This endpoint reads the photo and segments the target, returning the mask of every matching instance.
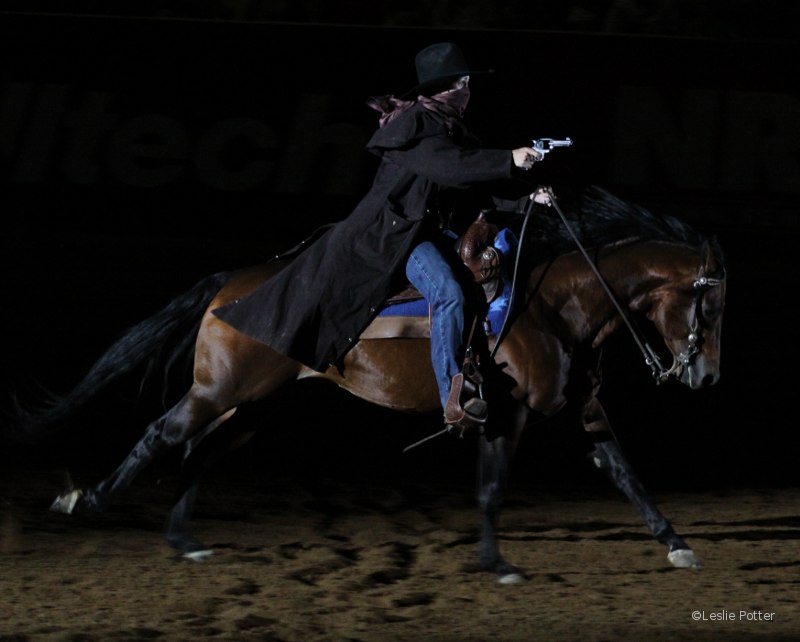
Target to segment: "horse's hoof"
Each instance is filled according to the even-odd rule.
[[[702,563],[700,560],[691,549],[678,549],[668,553],[668,560],[675,568],[688,568],[698,570],[702,569]]]
[[[518,585],[523,584],[527,581],[524,575],[518,572],[511,572],[499,575],[498,574],[497,581],[498,583],[504,585]]]
[[[182,558],[198,562],[206,560],[213,555],[213,550],[186,533],[179,532],[167,535],[167,540],[170,546],[180,552]]]
[[[77,503],[83,494],[83,491],[79,490],[72,490],[57,497],[51,505],[50,508],[51,511],[65,514],[72,514]]]
[[[517,585],[525,583],[527,579],[523,572],[519,568],[505,562],[500,562],[493,568],[498,583],[504,585]]]
[[[209,558],[214,554],[213,550],[209,549],[204,549],[202,550],[188,551],[183,553],[183,558],[191,560],[197,562],[202,562]]]

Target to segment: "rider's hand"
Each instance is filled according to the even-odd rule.
[[[512,150],[513,159],[515,166],[521,169],[528,170],[532,167],[535,162],[542,160],[544,155],[540,152],[531,147],[523,147]]]
[[[537,204],[550,206],[552,204],[551,197],[551,187],[540,187],[530,195],[530,199],[537,203]]]

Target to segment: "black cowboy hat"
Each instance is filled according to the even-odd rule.
[[[461,50],[456,44],[449,42],[443,42],[430,45],[419,52],[415,58],[415,62],[418,84],[403,94],[403,98],[422,93],[426,90],[444,85],[463,76],[493,73],[493,70],[475,70],[470,68]]]

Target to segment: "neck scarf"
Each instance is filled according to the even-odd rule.
[[[381,128],[404,113],[416,104],[420,104],[424,107],[444,117],[448,127],[452,128],[454,123],[462,118],[470,97],[469,85],[456,89],[451,89],[428,97],[421,95],[413,100],[402,100],[392,95],[372,97],[367,100],[367,105],[380,113],[379,124]]]

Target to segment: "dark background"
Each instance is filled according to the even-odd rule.
[[[676,27],[681,21],[610,23],[610,15],[567,18],[536,4],[545,20],[478,19],[391,15],[334,20],[309,2],[304,19],[244,1],[222,16],[213,3],[192,3],[195,13],[177,3],[112,17],[87,2],[85,15],[65,15],[40,2],[41,13],[0,12],[0,202],[4,230],[0,247],[5,286],[2,320],[4,343],[0,381],[4,402],[16,391],[25,399],[39,386],[65,393],[116,337],[209,273],[256,263],[299,240],[319,224],[344,217],[370,183],[374,163],[362,149],[376,122],[363,100],[372,93],[401,93],[415,84],[413,56],[423,45],[442,40],[458,41],[475,67],[495,69],[493,76],[475,81],[469,119],[487,145],[517,147],[536,137],[574,138],[573,148],[555,151],[537,170],[560,196],[594,183],[658,212],[673,214],[720,239],[730,273],[723,336],[722,380],[714,389],[695,393],[672,383],[656,387],[631,338],[621,333],[606,350],[603,401],[623,447],[649,487],[674,488],[794,485],[799,438],[793,416],[798,225],[800,221],[800,104],[796,76],[789,66],[798,49],[790,10],[768,22],[748,22],[745,6]],[[443,438],[403,456],[401,448],[439,427],[437,419],[400,416],[365,404],[329,386],[307,381],[279,409],[262,403],[235,420],[265,427],[254,443],[225,465],[315,475],[442,477],[458,482],[472,480],[473,441]],[[38,449],[0,442],[4,467],[81,466],[104,473],[119,461],[160,409],[157,389],[137,401],[137,379],[115,386],[67,424],[59,437]],[[526,432],[516,466],[518,481],[558,488],[598,481],[584,460],[585,438],[575,426],[558,417]]]

